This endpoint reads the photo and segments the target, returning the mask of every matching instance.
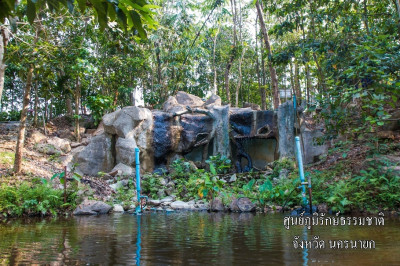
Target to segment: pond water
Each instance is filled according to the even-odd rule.
[[[385,218],[385,226],[315,226],[309,230],[300,226],[291,227],[288,231],[283,225],[284,216],[280,214],[236,214],[183,212],[185,213],[156,213],[137,216],[127,214],[69,218],[16,220],[0,223],[0,264],[43,264],[62,265],[66,264],[109,265],[115,264],[170,265],[298,265],[316,264],[359,265],[400,265],[400,220],[396,218],[391,219]],[[376,244],[375,249],[330,249],[328,242],[324,249],[294,249],[293,242],[295,235],[310,239],[316,236],[327,242],[332,239],[353,240],[374,240]]]

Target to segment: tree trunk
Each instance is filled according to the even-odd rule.
[[[49,119],[50,121],[53,117],[53,108],[52,99],[54,98],[50,98],[49,111]]]
[[[80,132],[79,119],[79,115],[80,97],[81,91],[79,77],[77,77],[76,79],[76,83],[75,102],[75,134],[77,142],[80,142]]]
[[[237,4],[232,0],[231,1],[231,7],[233,18],[233,46],[231,51],[231,55],[228,62],[226,67],[224,76],[225,78],[225,87],[228,104],[229,103],[231,102],[230,96],[229,79],[229,73],[232,66],[233,61],[235,56],[234,52],[233,52],[236,47],[237,40],[236,27],[236,11],[234,6]]]
[[[14,173],[18,174],[19,173],[21,172],[22,168],[22,160],[23,152],[25,137],[26,127],[27,113],[30,100],[30,93],[32,84],[33,66],[34,65],[30,65],[28,71],[25,90],[24,91],[23,107],[21,113],[20,126],[18,134],[14,164]]]
[[[158,42],[155,43],[156,53],[157,70],[157,82],[160,87],[161,87],[161,82],[162,78],[161,77],[161,63],[160,54],[160,50]],[[163,97],[161,88],[160,90],[160,95],[161,99]]]
[[[265,47],[268,53],[268,65],[271,78],[271,82],[273,94],[273,97],[274,109],[277,109],[280,103],[279,93],[278,86],[278,81],[276,71],[271,62],[272,52],[268,33],[264,22],[263,15],[259,0],[257,0],[256,5],[258,15],[261,29],[263,34],[265,45]]]
[[[292,63],[290,61],[289,65],[290,75],[290,82],[292,95],[296,95],[295,92],[295,83],[294,78],[295,80],[294,76]]]
[[[38,126],[38,106],[39,102],[38,95],[38,83],[36,80],[35,85],[35,95],[34,112],[34,120],[33,124],[35,128],[36,127]]]
[[[307,106],[309,106],[311,100],[310,97],[310,91],[312,88],[310,73],[310,71],[308,63],[306,63],[306,83],[307,93],[306,91],[307,97]]]
[[[294,85],[296,96],[299,105],[300,103],[301,105],[301,90],[300,86],[299,71],[299,66],[297,62],[295,60],[294,67]]]
[[[261,108],[262,110],[266,110],[266,96],[265,87],[261,85],[260,66],[258,55],[259,54],[258,49],[258,40],[257,36],[258,32],[257,26],[258,22],[258,14],[257,14],[255,23],[256,49],[255,48],[256,54],[256,67],[257,77],[258,87],[260,92],[261,102]]]
[[[113,104],[114,108],[116,108],[118,100],[119,92],[119,90],[117,89],[114,95]]]
[[[0,105],[1,107],[2,94],[4,86],[5,76],[5,71],[6,67],[4,57],[9,38],[8,31],[8,29],[4,26],[0,26]]]
[[[236,99],[235,103],[235,107],[239,107],[239,93],[241,85],[242,75],[242,71],[241,67],[243,59],[245,52],[246,49],[244,47],[242,53],[240,60],[239,59],[239,64],[238,68],[239,72],[238,83],[236,89],[236,95],[235,99]]]
[[[217,90],[217,73],[215,60],[216,48],[217,37],[219,32],[219,29],[218,29],[215,35],[213,42],[213,75],[214,73],[213,82],[213,94],[217,95],[218,91]]]
[[[71,116],[73,115],[73,111],[72,104],[71,96],[69,93],[66,98],[66,101],[67,113],[70,117]]]
[[[228,105],[231,101],[230,100],[230,96],[229,79],[229,75],[230,69],[232,65],[234,59],[234,55],[232,54],[230,57],[225,70],[225,76],[224,74],[225,80],[225,88]]]

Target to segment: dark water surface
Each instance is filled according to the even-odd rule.
[[[385,218],[385,226],[319,226],[308,230],[301,227],[293,227],[288,230],[283,227],[283,215],[202,213],[158,213],[135,216],[126,214],[89,217],[74,217],[69,219],[25,220],[16,220],[0,223],[0,264],[4,264],[99,265],[134,265],[139,262],[143,265],[303,265],[309,264],[328,265],[400,265],[400,220],[396,218],[391,219]],[[366,240],[374,240],[377,248],[368,250],[354,249],[329,249],[329,239]],[[311,239],[318,234],[320,240],[327,241],[325,249],[316,249],[302,250],[293,248],[293,239],[297,235]]]

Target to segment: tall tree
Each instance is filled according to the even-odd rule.
[[[279,93],[278,82],[276,71],[271,60],[272,58],[272,51],[270,43],[269,37],[264,20],[262,9],[259,0],[256,1],[256,6],[261,29],[263,36],[265,44],[265,47],[268,53],[268,64],[271,80],[272,89],[273,93],[273,98],[274,108],[277,109],[280,103]]]

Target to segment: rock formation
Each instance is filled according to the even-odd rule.
[[[153,110],[132,106],[126,107],[104,116],[102,122],[102,128],[85,148],[74,156],[74,161],[78,163],[77,170],[84,174],[95,175],[99,172],[110,172],[117,164],[119,169],[129,169],[129,175],[135,166],[135,159],[134,148],[138,147],[140,151],[140,163],[142,172],[149,172],[160,168],[164,169],[171,159],[179,155],[191,160],[203,162],[211,155],[223,155],[232,159],[236,164],[238,171],[249,170],[254,167],[258,169],[263,169],[267,163],[279,158],[279,156],[294,157],[294,151],[291,143],[294,138],[294,116],[293,107],[290,102],[283,104],[277,112],[254,110],[250,108],[231,108],[227,105],[221,107],[221,100],[220,96],[212,95],[205,103],[199,97],[182,92],[178,92],[176,96],[170,96],[163,106],[163,110]],[[256,158],[253,163],[252,158]]]

